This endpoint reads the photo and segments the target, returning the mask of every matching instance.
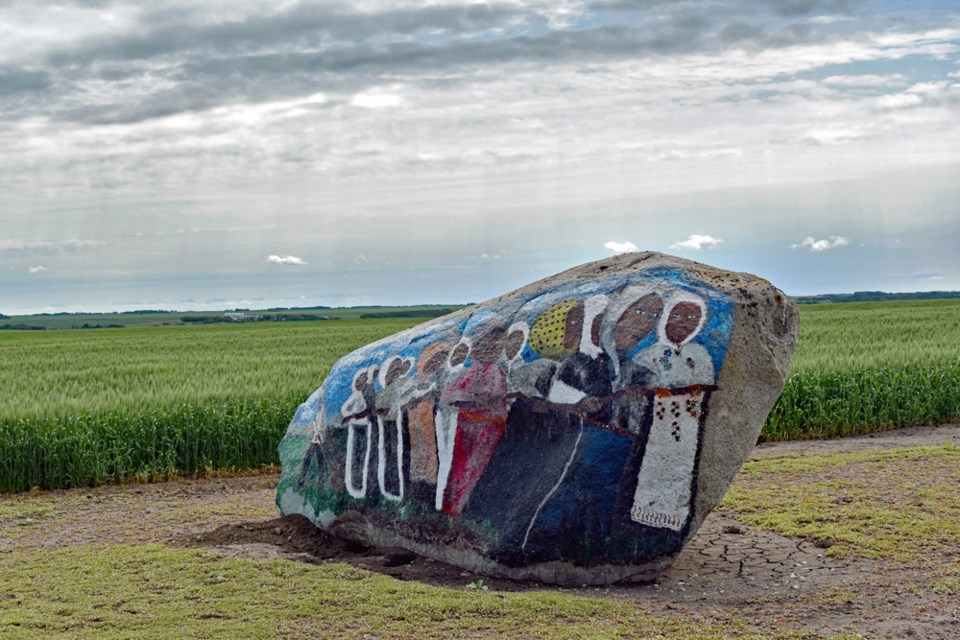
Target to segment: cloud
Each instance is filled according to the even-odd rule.
[[[364,108],[373,109],[392,107],[401,105],[403,101],[398,94],[376,91],[369,91],[353,96],[350,105]]]
[[[691,234],[687,240],[675,243],[669,246],[673,249],[684,250],[682,249],[699,250],[716,246],[724,242],[722,239],[716,238],[709,235]]]
[[[807,248],[811,251],[816,252],[820,252],[839,247],[846,246],[849,242],[847,238],[840,236],[831,236],[829,240],[825,239],[817,240],[811,236],[807,236],[801,242],[791,245],[791,249],[798,249]]]
[[[97,241],[74,239],[55,241],[26,241],[6,239],[0,239],[0,252],[8,252],[17,255],[50,255],[60,253],[72,253],[106,244],[101,241]]]
[[[801,141],[806,144],[818,146],[832,146],[846,143],[863,138],[866,134],[858,124],[857,126],[844,126],[809,130],[805,132],[801,138]]]
[[[28,269],[30,274],[35,274],[47,271],[47,268],[41,265],[37,266],[32,266]]]
[[[531,64],[542,68],[563,64],[583,65],[596,62],[633,61],[646,56],[716,53],[730,46],[754,51],[834,41],[840,36],[829,29],[806,29],[804,15],[843,9],[846,3],[826,0],[791,0],[777,5],[776,16],[747,23],[736,3],[718,3],[706,17],[702,8],[688,3],[655,2],[541,3],[464,3],[357,7],[350,2],[294,3],[280,9],[260,7],[227,14],[205,6],[128,11],[126,28],[110,28],[111,20],[94,21],[57,43],[32,63],[38,68],[18,74],[0,87],[44,92],[45,99],[23,105],[24,118],[36,115],[38,107],[57,120],[97,124],[133,123],[230,104],[283,99],[321,90],[351,96],[359,106],[396,106],[397,97],[369,96],[361,92],[399,77],[454,82],[473,71],[495,65]],[[768,12],[764,2],[747,13]]]
[[[781,16],[793,17],[806,15],[819,12],[836,13],[844,14],[851,12],[850,2],[847,0],[781,0],[778,2],[772,3],[764,2],[763,4]]]
[[[284,265],[290,265],[301,266],[309,264],[299,257],[288,255],[270,255],[267,259],[267,261],[273,264]]]
[[[21,93],[34,92],[38,92],[48,88],[51,83],[49,76],[46,72],[26,71],[4,68],[0,67],[0,98],[10,97]]]
[[[875,75],[877,74],[861,74],[859,75],[836,75],[827,77],[823,81],[824,84],[845,87],[878,87],[902,85],[906,83],[906,78],[901,74]]]
[[[617,254],[634,252],[638,252],[639,248],[633,243],[629,241],[621,242],[611,241],[604,244],[605,248]]]

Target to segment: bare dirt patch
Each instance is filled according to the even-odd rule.
[[[647,611],[682,615],[686,610],[719,622],[739,618],[775,637],[780,628],[807,630],[815,637],[856,631],[872,638],[960,638],[960,599],[954,590],[931,588],[945,566],[960,567],[960,548],[946,548],[916,564],[830,555],[825,542],[778,535],[745,525],[730,513],[716,512],[711,515],[668,573],[650,585],[595,587],[561,590],[582,595],[629,600]],[[275,474],[221,479],[189,479],[160,484],[115,486],[0,497],[0,553],[28,553],[40,549],[87,545],[136,544],[151,542],[215,550],[228,557],[281,558],[310,563],[342,562],[390,576],[458,589],[480,584],[492,590],[515,591],[561,588],[484,577],[401,550],[358,547],[335,539],[300,517],[277,518],[274,501],[277,478]],[[848,439],[765,444],[758,447],[754,455],[809,451],[825,453],[960,442],[960,425],[914,428]]]

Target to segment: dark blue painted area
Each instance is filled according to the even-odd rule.
[[[544,506],[532,524],[525,551],[526,557],[535,557],[540,561],[564,558],[586,559],[593,544],[597,546],[610,535],[615,501],[610,497],[617,495],[629,457],[634,445],[634,439],[628,435],[585,423],[578,449],[562,482]],[[575,530],[579,535],[570,535]]]

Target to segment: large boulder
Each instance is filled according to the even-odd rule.
[[[721,498],[755,442],[767,415],[782,390],[796,337],[799,316],[791,300],[765,280],[657,253],[633,253],[587,264],[365,346],[337,361],[325,382],[297,411],[279,448],[283,468],[276,501],[282,514],[301,514],[335,534],[370,545],[401,547],[484,574],[564,584],[603,584],[618,581],[650,581],[665,570]]]

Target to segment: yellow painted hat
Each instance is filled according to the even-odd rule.
[[[566,319],[570,310],[577,306],[580,302],[576,300],[566,300],[557,303],[546,310],[534,323],[530,330],[529,341],[532,349],[542,357],[558,361],[563,360],[576,352],[577,348],[564,348],[564,336],[566,328]]]

